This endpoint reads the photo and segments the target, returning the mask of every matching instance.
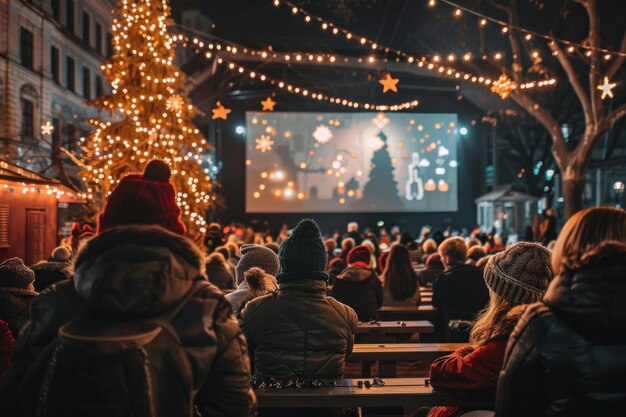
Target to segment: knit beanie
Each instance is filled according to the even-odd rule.
[[[292,231],[290,236],[284,239],[281,243],[278,256],[280,261],[281,271],[285,273],[291,272],[308,271],[324,272],[327,266],[328,258],[325,244],[318,225],[312,219],[303,219],[299,223]]]
[[[246,244],[241,246],[240,250],[241,256],[235,268],[236,274],[236,282],[238,286],[240,284],[245,280],[244,273],[254,267],[262,268],[267,274],[274,276],[279,272],[279,263],[278,256],[270,249],[261,245],[251,244]]]
[[[184,234],[186,228],[179,219],[181,211],[177,205],[173,186],[169,181],[171,172],[166,163],[160,160],[153,160],[147,165],[144,174],[131,174],[124,177],[110,194],[108,198],[104,210],[99,214],[97,233],[116,226],[132,224],[150,224],[159,225],[177,234]]]
[[[514,305],[533,303],[541,299],[552,279],[553,275],[550,265],[551,253],[541,245],[527,242],[520,242],[492,256],[487,263],[484,270],[484,278],[487,285],[491,290],[507,301]]]
[[[51,262],[70,262],[71,255],[71,251],[67,248],[63,246],[59,246],[52,251],[50,259]]]
[[[360,245],[353,248],[349,253],[347,259],[349,265],[356,264],[354,263],[360,262],[369,265],[371,258],[371,253],[369,249],[364,245]]]
[[[0,287],[26,289],[35,279],[35,275],[34,271],[27,267],[20,258],[14,257],[0,263]]]

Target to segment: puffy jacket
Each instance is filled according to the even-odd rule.
[[[261,378],[275,378],[279,379],[300,378],[334,379],[343,377],[345,358],[351,353],[353,345],[353,333],[358,325],[356,313],[349,307],[326,295],[326,282],[318,278],[320,273],[296,272],[278,275],[279,290],[272,294],[259,297],[249,302],[240,313],[240,324],[250,344],[253,352],[255,376]],[[292,275],[291,279],[285,280],[285,275]],[[293,273],[299,276],[293,279]]]
[[[12,334],[6,322],[0,319],[0,379],[6,370],[10,367],[11,361],[11,356],[13,349],[14,343],[14,339]]]
[[[378,319],[378,310],[383,304],[383,290],[381,282],[374,270],[360,266],[350,266],[342,273],[336,277],[331,294],[337,300],[353,308],[361,321],[368,321]]]
[[[542,302],[531,305],[520,320],[511,337],[498,383],[496,407],[498,417],[527,416],[599,416],[608,417],[626,416],[626,245],[615,242],[607,242],[590,254],[584,266],[577,270],[571,270],[553,280],[546,293]]]
[[[29,309],[31,302],[39,293],[26,289],[6,287],[0,287],[0,320],[4,320],[8,325],[11,332],[17,339],[22,327],[29,321]]]
[[[177,304],[191,289],[200,287],[172,319],[171,323],[189,356],[191,367],[188,375],[180,384],[192,384],[197,391],[196,406],[202,416],[248,416],[255,400],[250,384],[250,372],[245,339],[222,293],[206,280],[204,273],[204,256],[191,241],[157,226],[143,226],[134,225],[110,229],[89,241],[77,255],[73,280],[56,284],[34,299],[31,308],[31,321],[15,345],[14,364],[7,374],[1,390],[0,407],[7,407],[1,415],[20,416],[28,407],[16,392],[25,371],[38,355],[55,340],[58,328],[87,311],[109,318],[131,319],[142,317],[156,317]],[[37,389],[31,395],[36,399]]]

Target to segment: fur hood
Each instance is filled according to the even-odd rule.
[[[125,318],[135,316],[139,317],[157,315],[177,303],[191,288],[196,280],[206,280],[204,269],[204,256],[192,241],[159,226],[147,225],[130,225],[108,229],[87,242],[77,254],[74,271],[74,285],[77,292],[86,302],[89,309],[95,313],[105,313],[110,316],[118,315]]]
[[[336,278],[337,280],[341,280],[353,282],[363,282],[369,279],[378,279],[378,278],[374,270],[360,265],[356,265],[354,266],[350,266],[346,269],[340,274]]]

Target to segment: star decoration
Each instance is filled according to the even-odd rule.
[[[609,98],[613,98],[614,96],[612,89],[616,87],[617,83],[609,83],[609,81],[608,77],[604,77],[604,83],[601,85],[597,86],[597,89],[602,91],[601,99],[603,100],[608,96]]]
[[[276,102],[272,100],[272,98],[271,97],[267,97],[264,101],[261,101],[263,111],[274,111],[274,107],[276,104]]]
[[[261,135],[261,136],[255,139],[256,147],[256,149],[263,153],[264,153],[271,150],[274,144],[274,142],[269,135]]]
[[[390,121],[390,119],[382,112],[378,112],[376,116],[370,120],[380,129],[384,128]]]
[[[183,108],[184,102],[183,98],[180,95],[176,94],[170,97],[169,97],[166,104],[166,108],[175,112],[179,112]]]
[[[385,77],[378,82],[382,85],[383,85],[383,93],[385,93],[390,90],[394,92],[397,92],[397,85],[399,81],[400,80],[396,78],[392,78],[390,74],[388,72]]]
[[[219,119],[227,120],[227,116],[231,111],[232,110],[225,107],[219,101],[216,103],[217,107],[211,110],[213,111],[212,120]]]
[[[47,121],[44,125],[41,126],[41,132],[42,136],[46,136],[51,135],[54,130],[54,126],[49,122],[51,121]]]

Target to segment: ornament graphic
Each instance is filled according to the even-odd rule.
[[[405,188],[405,198],[409,201],[414,200],[422,200],[424,195],[424,187],[422,179],[419,172],[420,163],[419,154],[415,151],[412,155],[412,161],[408,168],[408,173],[409,177],[406,183]]]
[[[312,135],[315,140],[320,144],[324,144],[329,142],[331,138],[332,140],[333,135],[332,131],[326,126],[324,125],[321,125],[317,126]]]
[[[256,147],[256,149],[263,153],[268,152],[266,151],[271,151],[274,144],[274,142],[269,135],[261,135],[261,136],[255,139]]]
[[[176,94],[170,97],[169,97],[167,101],[166,106],[167,109],[172,111],[177,112],[181,111],[184,105],[184,100],[180,95]]]
[[[597,89],[602,91],[601,99],[603,100],[608,96],[609,98],[613,98],[614,96],[612,89],[616,87],[617,83],[610,83],[608,77],[607,78],[605,75],[603,84],[597,86]]]

